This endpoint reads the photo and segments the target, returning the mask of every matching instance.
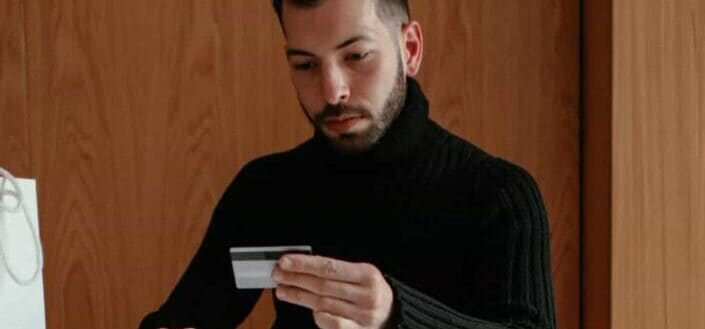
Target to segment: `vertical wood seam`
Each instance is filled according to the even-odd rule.
[[[20,0],[20,16],[22,20],[21,25],[22,30],[21,35],[22,62],[23,72],[23,87],[24,109],[24,123],[25,145],[26,149],[24,153],[25,155],[24,164],[25,164],[23,169],[26,176],[36,178],[37,174],[33,169],[31,161],[31,146],[32,144],[30,139],[29,108],[29,77],[28,79],[29,72],[28,63],[27,34],[28,28],[27,24],[26,9],[25,11],[26,0]]]

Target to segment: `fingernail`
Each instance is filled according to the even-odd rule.
[[[289,268],[290,264],[291,266],[291,261],[287,258],[286,257],[282,257],[279,262],[280,267],[285,268]]]

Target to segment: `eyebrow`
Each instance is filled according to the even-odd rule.
[[[368,36],[360,35],[356,35],[346,40],[335,47],[336,50],[346,47],[356,42],[361,41],[368,41],[372,39]],[[310,52],[301,49],[291,48],[287,48],[286,53],[287,57],[294,56],[306,56],[315,57],[316,55]]]

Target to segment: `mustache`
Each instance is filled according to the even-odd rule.
[[[320,123],[324,122],[326,118],[331,117],[336,117],[344,115],[356,115],[364,117],[369,117],[370,113],[367,109],[360,107],[349,106],[344,104],[327,104],[323,109],[316,117],[316,121]]]

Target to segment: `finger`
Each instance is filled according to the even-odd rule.
[[[328,279],[353,283],[364,284],[369,283],[376,268],[370,264],[362,263],[353,263],[341,260],[315,255],[315,256],[300,254],[288,254],[281,257],[279,261],[279,265],[283,270],[305,273]]]
[[[362,327],[354,321],[327,312],[321,311],[314,311],[313,314],[315,323],[319,328],[324,329],[355,329]]]
[[[328,296],[320,296],[308,291],[295,287],[281,285],[276,288],[275,293],[278,299],[290,303],[305,307],[315,311],[323,311],[345,318],[357,321],[367,319],[371,317],[368,311],[357,308],[354,304]]]
[[[275,267],[272,273],[273,279],[276,283],[285,285],[298,287],[320,296],[329,296],[356,304],[364,302],[367,295],[366,291],[362,286],[341,281],[325,279],[310,274],[286,271]]]

